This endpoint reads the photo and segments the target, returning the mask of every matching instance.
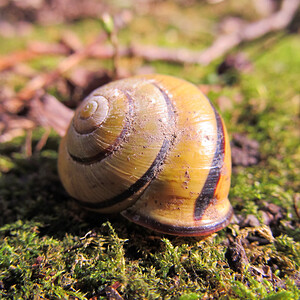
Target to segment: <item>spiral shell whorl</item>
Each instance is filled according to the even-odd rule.
[[[67,191],[84,206],[104,213],[121,211],[124,216],[137,223],[156,230],[177,235],[205,235],[225,227],[231,219],[232,209],[227,197],[229,192],[231,170],[230,149],[227,133],[222,120],[209,101],[196,86],[176,78],[160,75],[149,75],[147,76],[138,76],[114,82],[97,89],[86,98],[77,110],[66,136],[61,142],[58,166],[61,179]]]
[[[109,108],[108,101],[105,97],[101,96],[94,96],[94,97],[83,102],[83,104],[77,111],[74,118],[73,125],[76,131],[80,134],[87,134],[92,132],[102,124],[105,120],[108,114]]]
[[[120,210],[132,203],[132,195],[135,200],[152,178],[163,161],[164,152],[170,142],[166,143],[165,138],[171,139],[174,129],[170,128],[174,122],[166,117],[169,111],[164,98],[157,88],[145,80],[144,83],[136,79],[111,84],[96,90],[86,99],[76,112],[72,123],[66,136],[66,141],[62,142],[61,151],[65,153],[65,158],[68,165],[60,168],[60,164],[64,164],[63,159],[59,164],[60,174],[69,169],[68,181],[65,185],[68,192],[76,198],[84,202],[85,206],[103,211]],[[82,110],[96,94],[99,98],[99,94],[109,100],[109,108],[107,117],[102,124],[90,133],[79,134],[74,125]],[[155,162],[150,169],[148,161]],[[83,188],[83,182],[87,182],[88,188]],[[75,178],[74,173],[79,174]],[[88,196],[85,190],[89,191]],[[116,183],[120,183],[117,187]]]

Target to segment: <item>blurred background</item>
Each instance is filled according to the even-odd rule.
[[[43,299],[212,299],[299,299],[300,275],[300,131],[300,88],[299,81],[300,59],[300,0],[131,0],[0,0],[0,291],[0,298]],[[233,168],[232,183],[229,198],[234,208],[235,218],[229,226],[206,240],[198,240],[156,235],[119,217],[109,218],[83,211],[64,190],[57,175],[57,148],[73,111],[87,94],[97,87],[113,80],[147,72],[173,75],[193,82],[209,97],[223,117],[231,139]]]

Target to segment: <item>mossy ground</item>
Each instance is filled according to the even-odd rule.
[[[117,216],[109,218],[92,213],[82,212],[65,192],[58,178],[56,165],[59,137],[52,132],[44,149],[28,159],[24,153],[24,137],[17,138],[10,142],[0,145],[0,297],[10,299],[84,299],[93,297],[106,298],[109,291],[115,289],[126,299],[213,299],[300,299],[300,221],[295,209],[299,209],[300,171],[299,120],[300,87],[299,83],[300,45],[299,35],[281,31],[239,48],[247,54],[252,66],[250,71],[233,74],[234,78],[216,75],[218,61],[206,67],[193,65],[183,66],[159,62],[149,64],[154,71],[184,78],[198,84],[210,84],[208,95],[217,106],[221,95],[231,99],[230,105],[221,110],[230,135],[237,132],[246,134],[260,143],[261,162],[254,166],[234,168],[230,198],[236,215],[244,219],[253,214],[260,223],[255,226],[234,224],[204,240],[159,235],[131,223]],[[198,4],[191,8],[178,8],[178,4],[161,4],[161,8],[150,15],[140,15],[125,29],[120,32],[120,42],[125,43],[131,40],[143,43],[158,44],[173,47],[182,46],[199,49],[209,45],[213,39],[212,35],[203,29],[206,25],[212,29],[225,14],[237,14],[249,20],[253,18],[251,10],[243,13],[238,1],[228,1],[230,5],[211,6]],[[88,20],[67,26],[89,41],[101,26],[98,21]],[[37,39],[56,40],[63,25],[35,28],[31,38]],[[268,225],[264,224],[263,211],[270,202],[280,207],[280,217],[276,222]],[[1,40],[1,52],[8,53],[24,46],[27,38]],[[53,68],[59,58],[40,59],[31,64],[37,69]],[[144,64],[138,59],[123,59],[122,67],[138,69]],[[17,89],[25,83],[9,76],[1,79],[0,84],[11,84]],[[44,129],[36,129],[33,136],[33,143],[37,143]],[[189,19],[191,24],[186,33],[183,29]],[[153,24],[159,24],[159,30],[154,35]],[[165,35],[172,37],[166,41]]]

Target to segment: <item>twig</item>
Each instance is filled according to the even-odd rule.
[[[118,60],[119,56],[135,56],[143,58],[150,61],[155,60],[161,60],[182,63],[189,63],[208,64],[213,60],[223,55],[234,47],[245,41],[249,41],[262,36],[267,33],[285,28],[292,20],[300,4],[300,0],[283,0],[280,10],[266,18],[249,24],[242,23],[240,27],[235,31],[227,34],[220,35],[210,47],[201,52],[192,51],[185,49],[170,49],[148,46],[134,45],[130,47],[119,47],[118,41],[111,36],[112,45],[108,46],[102,44],[107,35],[103,33],[94,41],[84,48],[80,48],[73,54],[64,59],[55,70],[48,73],[41,74],[33,78],[15,97],[4,103],[5,109],[12,113],[19,112],[28,100],[33,99],[37,91],[42,90],[84,59],[88,57],[107,58],[114,58],[114,67],[116,75],[118,71]],[[57,110],[52,110],[52,104],[55,108],[57,100],[48,100],[44,102],[40,102],[40,106],[47,112],[44,122],[39,120],[39,124],[52,127],[62,136],[65,132],[68,124],[74,112],[66,108],[62,109],[63,105]],[[40,48],[40,50],[30,50],[18,53],[4,59],[0,60],[0,68],[7,68],[14,65],[14,61],[18,62],[30,59],[39,53],[45,53],[46,49]],[[58,117],[56,117],[58,111],[64,112]],[[40,114],[40,119],[43,115],[44,114]],[[56,51],[63,51],[61,49]]]
[[[34,78],[18,93],[17,97],[22,100],[28,100],[33,97],[34,93],[38,90],[48,85],[54,81],[60,76],[69,70],[76,65],[81,61],[88,56],[90,50],[94,45],[102,42],[106,38],[106,34],[101,34],[98,38],[85,48],[78,51],[64,59],[58,66],[55,70],[50,73],[42,74]]]
[[[5,103],[5,107],[8,111],[12,113],[16,113],[20,111],[24,106],[24,102],[32,99],[37,91],[44,88],[53,82],[63,74],[69,70],[80,62],[84,59],[89,56],[89,50],[97,44],[103,42],[107,35],[103,33],[99,37],[86,47],[71,55],[66,58],[60,63],[56,69],[48,73],[39,74],[27,83],[25,87],[19,91],[15,98]]]
[[[31,120],[25,117],[12,115],[8,115],[4,113],[0,112],[0,143],[4,143],[9,141],[14,138],[23,134],[25,132],[23,131],[31,130],[35,127],[35,123]]]
[[[235,32],[225,35],[219,37],[215,41],[211,46],[201,53],[200,53],[198,58],[198,62],[205,65],[228,52],[229,50],[245,41],[253,40],[262,36],[270,32],[282,29],[286,27],[290,23],[294,16],[300,4],[300,0],[284,0],[279,11],[264,19],[248,24],[241,26],[240,29]]]
[[[119,51],[120,56],[137,56],[149,61],[158,60],[181,63],[194,63],[202,65],[206,65],[226,53],[234,47],[246,41],[250,41],[258,38],[270,32],[276,31],[285,28],[292,20],[300,4],[300,0],[283,0],[280,10],[266,18],[249,24],[245,23],[241,24],[239,28],[235,31],[227,34],[220,35],[211,46],[201,52],[197,51],[193,51],[186,49],[171,49],[160,47],[151,46],[133,45],[130,47],[122,47]],[[93,56],[100,58],[110,58],[114,56],[113,48],[108,46],[99,45],[92,48],[90,54]]]
[[[30,102],[30,116],[39,124],[44,127],[49,128],[53,128],[60,136],[64,135],[73,116],[74,112],[59,101],[53,96],[46,93],[43,97],[37,96]]]
[[[240,28],[233,32],[221,35],[217,38],[211,46],[201,52],[197,51],[193,51],[186,49],[171,49],[153,46],[133,45],[129,47],[119,47],[118,42],[112,29],[110,38],[113,46],[103,46],[97,40],[85,48],[75,53],[62,62],[57,71],[63,72],[64,66],[68,65],[72,66],[72,62],[77,63],[87,56],[93,56],[99,58],[114,58],[114,69],[117,69],[117,61],[119,56],[137,56],[149,61],[157,60],[161,60],[180,63],[195,63],[203,65],[207,65],[212,61],[228,52],[229,50],[245,41],[250,41],[260,37],[270,32],[276,31],[285,28],[292,20],[300,4],[300,0],[283,0],[280,10],[266,18],[249,24],[246,23],[240,24]],[[0,60],[0,71],[13,65],[18,62],[30,59],[39,54],[43,54],[47,53],[46,48],[34,50],[34,46],[32,49],[18,52]],[[36,86],[41,86],[45,79],[33,79],[32,83],[29,83],[25,91]],[[54,54],[56,51],[64,53],[64,49],[54,48],[47,51]],[[27,98],[26,93],[21,90],[21,97]]]
[[[113,79],[117,79],[119,76],[119,43],[116,30],[115,28],[112,32],[110,37],[112,45],[114,49],[113,58],[113,65],[114,63],[113,70]]]
[[[64,45],[60,44],[51,44],[39,42],[34,42],[30,44],[26,50],[22,50],[0,58],[0,71],[3,71],[10,68],[15,66],[16,65],[21,62],[27,61],[37,57],[37,56],[44,55],[48,55],[67,54],[70,52],[68,48]]]
[[[25,143],[25,153],[27,157],[30,157],[32,154],[32,129],[28,129],[27,131]]]
[[[112,16],[108,13],[104,13],[102,16],[101,21],[102,19],[102,25],[105,31],[108,35],[110,41],[113,48],[112,56],[113,64],[113,72],[112,76],[113,80],[118,78],[119,60],[119,44],[117,32],[117,28],[115,25],[115,21]]]
[[[35,148],[35,151],[39,152],[39,151],[43,150],[42,149],[45,145],[47,141],[51,131],[51,127],[46,126],[45,129],[45,131],[41,138],[37,144]]]
[[[193,51],[186,49],[169,49],[161,47],[136,45],[128,47],[119,47],[115,34],[113,34],[114,30],[111,31],[110,38],[113,45],[109,46],[101,44],[105,36],[102,35],[88,46],[74,53],[61,62],[58,68],[52,72],[40,75],[32,79],[18,94],[18,98],[22,100],[29,100],[33,95],[34,91],[47,85],[55,80],[59,76],[65,72],[85,58],[90,56],[100,58],[114,58],[114,68],[116,73],[119,56],[137,56],[149,61],[157,60],[161,60],[180,63],[195,63],[203,65],[207,65],[212,61],[228,52],[229,50],[245,41],[249,41],[260,37],[270,32],[285,28],[292,20],[300,4],[300,0],[284,0],[279,11],[264,19],[248,24],[241,24],[239,29],[231,33],[220,35],[211,46],[201,52],[197,51]],[[15,60],[21,61],[31,58],[35,53],[30,51],[10,56],[4,61],[0,61],[0,68],[4,68]]]

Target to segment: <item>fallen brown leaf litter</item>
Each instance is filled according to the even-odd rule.
[[[249,24],[238,19],[231,20],[231,22],[240,22],[240,26],[229,26],[230,30],[225,30],[209,48],[199,53],[184,49],[169,49],[153,46],[132,45],[128,47],[119,46],[117,40],[111,45],[103,45],[108,36],[103,33],[87,46],[83,46],[77,36],[72,33],[63,33],[60,43],[54,44],[47,44],[39,42],[31,42],[25,50],[13,53],[0,59],[0,71],[12,70],[22,62],[29,61],[38,56],[47,55],[66,55],[65,59],[61,61],[56,69],[47,73],[40,73],[31,78],[23,88],[16,94],[12,95],[4,91],[1,95],[0,104],[1,118],[0,122],[1,142],[7,141],[39,125],[54,128],[59,134],[63,134],[62,125],[62,120],[54,121],[55,116],[50,116],[59,106],[52,97],[50,108],[50,101],[45,101],[47,88],[54,84],[58,90],[65,88],[65,93],[69,93],[69,97],[77,101],[84,96],[95,87],[108,82],[111,78],[106,70],[101,71],[97,74],[84,70],[71,72],[71,78],[67,79],[65,74],[76,67],[82,61],[88,58],[106,59],[111,58],[117,60],[119,56],[127,56],[142,57],[145,61],[162,60],[171,62],[208,64],[213,60],[221,56],[233,47],[244,41],[255,39],[269,32],[286,27],[292,20],[299,5],[300,0],[284,0],[280,9],[264,19]],[[2,11],[6,12],[4,22],[41,22],[65,22],[86,16],[93,17],[98,16],[99,12],[104,12],[108,8],[97,1],[90,0],[83,3],[77,0],[59,1],[28,1],[22,3],[18,1],[4,1],[1,5]],[[259,163],[258,143],[236,134],[233,139],[233,164],[247,166]],[[218,72],[222,74],[234,69],[241,71],[249,68],[250,64],[242,55],[228,56],[219,67]],[[118,15],[114,22],[121,27],[126,25],[126,21],[122,19],[122,15]],[[32,118],[31,115],[39,115],[39,118]],[[11,17],[18,14],[18,20]],[[41,101],[37,106],[37,99]],[[95,80],[90,79],[95,75]],[[38,112],[34,111],[38,106]],[[45,102],[45,108],[42,107]]]
[[[207,64],[218,57],[222,56],[230,49],[243,41],[252,40],[269,32],[286,27],[292,20],[299,5],[300,0],[287,0],[282,2],[281,9],[264,19],[248,24],[235,19],[235,22],[239,22],[241,26],[230,26],[231,30],[223,32],[210,47],[202,52],[195,52],[185,49],[168,49],[151,46],[133,45],[129,47],[122,47],[114,42],[112,46],[104,45],[105,35],[101,35],[90,44],[83,47],[74,34],[63,34],[60,44],[46,45],[35,43],[30,45],[26,50],[11,54],[0,59],[0,70],[4,70],[10,68],[23,61],[30,60],[38,55],[51,54],[64,54],[69,56],[59,64],[58,68],[52,72],[44,74],[39,74],[30,80],[22,90],[16,95],[15,99],[10,99],[9,103],[5,103],[6,109],[11,112],[19,112],[22,108],[22,101],[27,101],[33,98],[36,91],[40,89],[45,89],[50,84],[54,82],[66,72],[88,57],[105,58],[115,58],[119,56],[128,56],[141,57],[146,60],[161,60],[173,62]],[[4,1],[1,8],[6,14],[7,22],[17,22],[17,20],[12,18],[14,14],[18,16],[18,20],[33,22],[42,22],[54,20],[58,22],[74,20],[79,17],[95,16],[108,8],[94,0],[85,1],[83,6],[82,1],[74,0],[62,1],[28,1],[23,3],[16,1]],[[223,73],[229,69],[234,68],[238,69],[245,68],[249,65],[245,59],[239,56],[232,58],[230,55],[219,68],[219,72]],[[124,26],[124,22],[116,21],[123,17],[117,16],[120,18],[115,18],[115,22]]]
[[[102,1],[94,0],[87,0],[83,1],[79,0],[66,0],[62,1],[58,0],[50,0],[52,1],[42,0],[37,1],[35,0],[17,1],[11,0],[1,0],[2,22],[0,23],[0,32],[5,32],[1,27],[7,30],[8,26],[14,27],[17,24],[21,25],[25,22],[29,24],[32,23],[36,23],[44,25],[55,24],[65,22],[69,22],[80,19],[90,17],[99,17],[99,12],[109,9]],[[12,34],[19,33],[12,30],[8,32]]]
[[[234,133],[232,137],[232,143],[231,141],[232,151],[232,162],[233,166],[239,166],[237,165],[245,166],[249,166],[258,164],[260,160],[259,144],[256,140],[248,138],[245,134]]]
[[[289,268],[291,261],[283,261],[283,257],[273,255],[271,258],[265,248],[261,248],[259,243],[251,238],[255,236],[259,237],[267,242],[264,244],[271,244],[275,241],[269,228],[265,226],[251,229],[252,228],[246,228],[242,229],[237,237],[234,238],[228,234],[228,244],[225,256],[231,269],[239,274],[241,280],[246,269],[248,269],[257,282],[262,282],[264,279],[270,282],[277,287],[284,287],[285,284],[283,280],[275,274],[280,267],[280,266],[276,264],[282,263],[281,268]],[[293,276],[299,281],[299,275],[296,271]]]

